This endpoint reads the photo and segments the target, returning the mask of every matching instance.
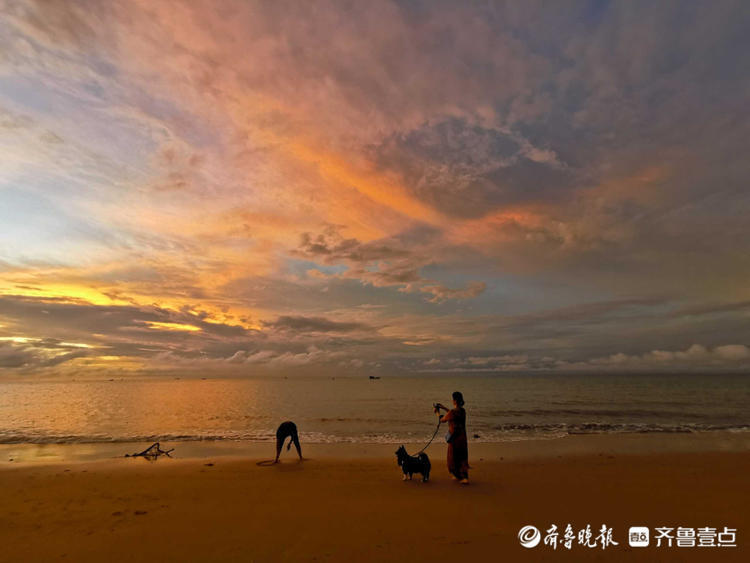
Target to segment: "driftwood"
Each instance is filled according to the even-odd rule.
[[[160,448],[160,442],[156,442],[150,446],[146,449],[141,452],[132,454],[126,454],[125,457],[142,457],[153,460],[162,455],[166,455],[166,456],[171,458],[170,452],[174,451],[174,448],[165,451]]]

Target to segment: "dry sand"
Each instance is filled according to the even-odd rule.
[[[157,561],[428,561],[449,558],[453,561],[750,561],[749,540],[750,458],[747,437],[717,436],[597,436],[547,442],[475,445],[471,450],[471,485],[463,486],[451,481],[444,466],[444,444],[432,446],[433,480],[403,482],[389,446],[311,446],[304,449],[310,460],[299,463],[285,450],[281,465],[266,467],[255,463],[268,457],[268,445],[250,447],[250,457],[216,456],[206,458],[145,460],[129,459],[59,463],[4,463],[0,475],[0,562],[62,561],[111,563],[146,558]],[[627,546],[627,528],[632,525],[737,528],[737,548],[632,548]],[[570,551],[541,545],[529,550],[519,546],[517,531],[529,523],[543,529],[554,523],[561,527],[610,526],[619,545],[594,549],[574,544]]]

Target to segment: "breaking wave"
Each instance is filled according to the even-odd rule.
[[[472,441],[488,443],[498,443],[528,439],[547,439],[579,434],[644,433],[690,433],[720,431],[735,432],[750,432],[750,425],[723,425],[689,424],[674,425],[589,423],[575,424],[556,423],[544,424],[523,424],[508,423],[495,425],[490,429],[470,429],[469,437]],[[0,431],[0,444],[63,444],[163,442],[228,441],[261,442],[271,442],[275,440],[275,432],[270,431],[243,433],[205,434],[157,434],[122,436],[115,436],[103,434],[82,435],[31,433],[20,433],[9,431]],[[317,432],[306,433],[300,432],[301,440],[310,443],[373,443],[394,444],[408,442],[416,442],[429,439],[431,433],[425,434],[409,432],[377,433],[372,432],[353,435],[334,435]]]

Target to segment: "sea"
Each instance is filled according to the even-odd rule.
[[[596,433],[689,433],[719,430],[734,432],[750,432],[750,374],[592,374],[581,375],[561,374],[474,374],[387,376],[372,380],[368,376],[328,377],[275,376],[224,379],[200,378],[127,378],[110,380],[0,381],[0,444],[48,444],[171,441],[274,441],[277,426],[288,419],[297,423],[302,441],[312,443],[417,443],[435,434],[437,418],[433,413],[433,403],[451,404],[451,392],[462,391],[466,404],[469,439],[480,442],[501,442]]]

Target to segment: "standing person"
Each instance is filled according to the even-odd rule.
[[[291,438],[287,446],[287,451],[289,451],[293,442],[296,448],[300,460],[303,459],[296,425],[291,421],[284,421],[278,428],[276,434],[276,457],[274,463],[278,463],[283,444],[287,437],[291,437]]]
[[[447,461],[448,469],[455,480],[459,480],[463,484],[468,484],[468,442],[466,432],[466,413],[463,407],[464,400],[461,392],[456,391],[452,395],[454,409],[449,409],[438,402],[434,411],[440,416],[440,408],[448,412],[439,420],[449,423],[449,434],[446,438],[448,442]]]

